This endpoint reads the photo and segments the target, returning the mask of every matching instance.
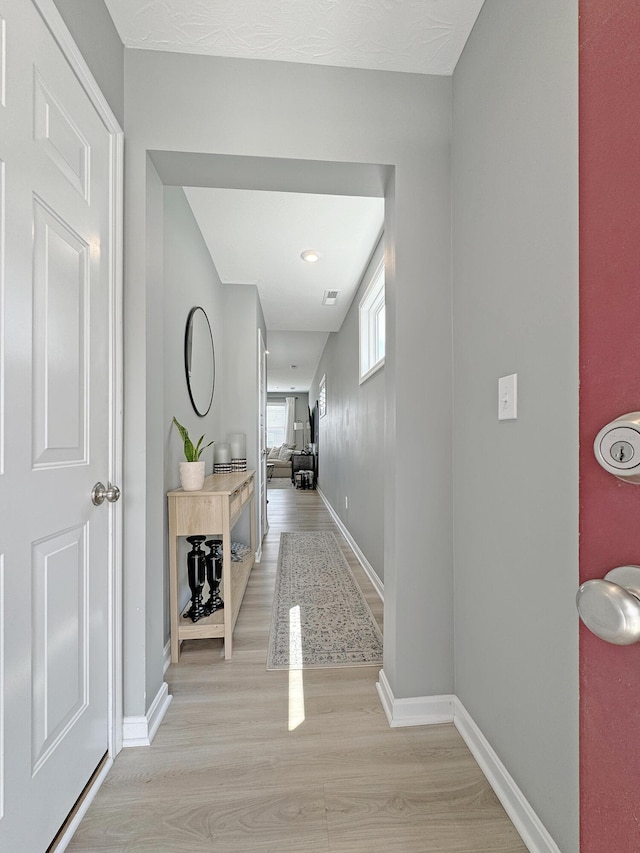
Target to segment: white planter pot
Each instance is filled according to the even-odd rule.
[[[195,462],[179,462],[179,468],[180,480],[183,490],[188,491],[194,491],[202,489],[205,477],[205,461],[199,461]]]

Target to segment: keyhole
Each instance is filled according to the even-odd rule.
[[[614,460],[621,464],[629,461],[634,456],[634,450],[631,444],[625,441],[617,441],[611,447],[610,454]]]

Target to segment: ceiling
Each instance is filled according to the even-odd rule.
[[[308,390],[329,333],[339,330],[360,282],[362,273],[383,228],[384,199],[295,193],[201,188],[185,188],[186,195],[223,284],[257,284],[267,329],[268,365],[268,387],[270,391]],[[316,263],[305,263],[301,258],[302,251],[315,249],[321,257]],[[322,305],[325,290],[338,290],[335,305]]]
[[[452,73],[484,0],[241,0],[104,0],[126,47],[206,54],[227,57],[275,60],[380,70],[446,75]]]
[[[380,233],[384,217],[383,199],[190,187],[184,190],[223,283],[257,285],[267,325],[268,391],[307,391],[329,333],[340,327]],[[104,0],[125,47],[328,65],[365,69],[444,75],[451,74],[485,0],[242,0]],[[306,249],[318,250],[321,259],[314,265],[303,263],[299,255]],[[324,290],[339,290],[338,301],[331,307],[321,304]]]

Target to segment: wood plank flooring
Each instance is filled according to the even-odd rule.
[[[269,532],[265,540],[261,564],[254,567],[236,627],[232,660],[224,662],[221,640],[185,641],[180,662],[171,666],[166,674],[173,700],[151,747],[122,750],[67,850],[71,853],[143,851],[147,853],[253,853],[373,852],[425,853],[431,851],[522,853],[525,847],[453,725],[390,729],[375,690],[379,667],[309,670],[301,673],[267,672],[265,666],[280,531],[333,530],[377,619],[382,623],[382,604],[315,491],[295,490],[286,480],[269,489]]]

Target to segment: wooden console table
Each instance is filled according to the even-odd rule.
[[[228,474],[208,475],[200,491],[171,490],[167,494],[168,499],[171,637],[171,661],[179,661],[181,642],[186,639],[222,637],[224,641],[225,660],[232,655],[232,634],[254,560],[255,549],[254,470]],[[223,558],[221,593],[225,607],[194,623],[183,615],[191,603],[181,609],[179,597],[178,556],[178,536],[203,535],[222,538]],[[250,510],[250,552],[241,562],[231,561],[231,529],[248,506]]]

